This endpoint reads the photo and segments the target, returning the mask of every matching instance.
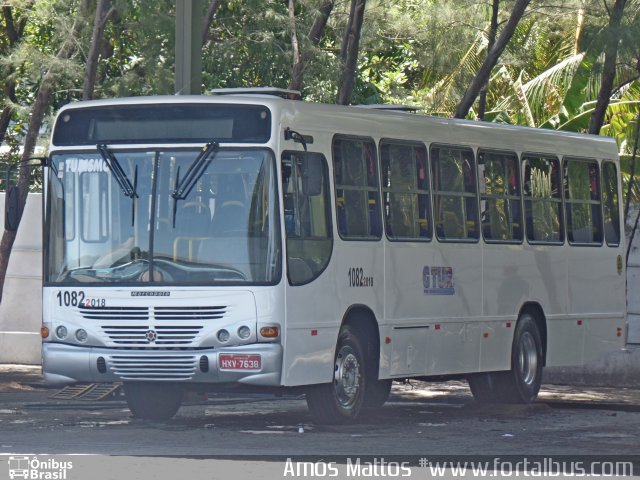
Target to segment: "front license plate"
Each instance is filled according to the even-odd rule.
[[[257,354],[219,354],[219,370],[239,370],[244,371],[261,370],[261,356]]]

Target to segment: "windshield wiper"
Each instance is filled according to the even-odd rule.
[[[184,200],[189,194],[206,169],[213,158],[210,154],[217,152],[220,146],[218,142],[212,141],[205,145],[194,161],[189,167],[183,179],[177,181],[175,190],[171,194],[175,200]]]
[[[216,141],[211,141],[206,144],[189,167],[184,177],[180,179],[179,166],[176,175],[176,187],[171,194],[173,201],[173,215],[172,224],[175,229],[175,225],[177,208],[177,201],[186,199],[197,182],[205,172],[221,145]]]
[[[95,146],[101,155],[107,166],[113,175],[121,189],[126,196],[133,199],[138,197],[135,187],[129,179],[115,156],[108,148],[107,144],[99,144]]]

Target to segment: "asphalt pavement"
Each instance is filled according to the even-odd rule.
[[[640,412],[640,388],[610,387],[575,385],[543,384],[537,401],[561,408],[564,404],[569,408],[591,408],[624,410]],[[54,403],[58,401],[50,398],[57,390],[44,386],[41,366],[9,364],[0,364],[0,394],[0,403],[47,402]],[[448,397],[450,401],[469,403],[471,394],[464,382],[424,382],[412,381],[404,384],[394,383],[393,393],[405,400]]]

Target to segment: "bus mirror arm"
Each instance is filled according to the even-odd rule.
[[[309,135],[304,135],[298,132],[293,130],[289,127],[286,127],[284,131],[284,140],[292,140],[297,143],[301,143],[305,152],[307,152],[307,144],[313,144],[313,137]]]

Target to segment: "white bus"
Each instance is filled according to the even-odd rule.
[[[233,90],[226,95],[133,98],[80,102],[64,106],[56,117],[45,171],[43,359],[45,381],[53,386],[79,382],[123,382],[128,406],[135,417],[163,420],[177,413],[185,391],[231,385],[269,389],[303,388],[313,420],[319,423],[351,422],[386,401],[393,380],[438,377],[467,378],[476,399],[482,402],[532,402],[540,389],[543,366],[579,365],[624,345],[626,324],[619,170],[615,142],[603,137],[431,117],[399,111],[314,104],[248,91]]]

